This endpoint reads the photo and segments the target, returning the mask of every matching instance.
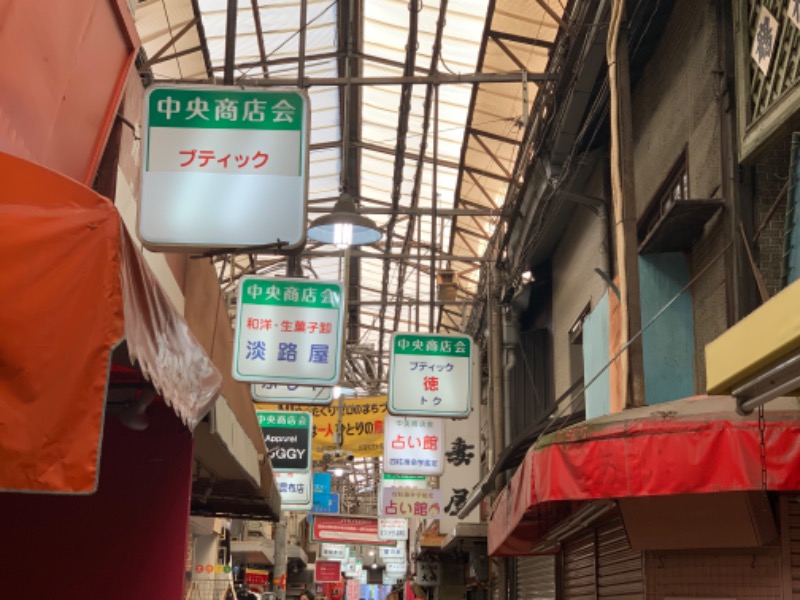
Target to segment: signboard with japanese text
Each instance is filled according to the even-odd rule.
[[[445,421],[445,456],[444,471],[439,481],[439,487],[442,492],[443,507],[440,522],[439,532],[446,535],[452,533],[458,522],[471,523],[480,523],[480,511],[476,509],[463,519],[458,519],[457,514],[466,503],[469,495],[480,480],[480,426],[479,411],[474,410],[468,419]]]
[[[378,518],[347,516],[314,515],[312,534],[313,541],[318,542],[349,543],[375,545],[394,545],[393,541],[381,540],[378,536]]]
[[[346,600],[360,600],[360,581],[357,579],[348,579],[346,583]]]
[[[310,471],[304,473],[275,471],[274,476],[281,498],[281,506],[282,510],[310,510],[312,503],[312,475]]]
[[[407,518],[411,517],[436,519],[440,518],[442,510],[442,490],[433,489],[390,488],[385,487],[382,492],[383,514],[387,516]]]
[[[269,411],[256,411],[258,421],[269,456],[273,471],[296,472],[308,471],[311,467],[311,445],[312,417],[310,413],[288,413]]]
[[[309,105],[307,95],[301,90],[288,90],[207,86],[177,86],[157,85],[146,91],[144,104],[142,182],[138,227],[140,239],[151,247],[183,246],[187,248],[261,246],[280,243],[284,249],[298,248],[305,244],[308,167]]]
[[[378,549],[379,556],[385,563],[396,562],[405,562],[406,558],[406,549],[404,543],[398,543],[394,546],[388,547],[382,547]]]
[[[383,453],[384,434],[383,429],[386,412],[386,396],[360,398],[348,398],[344,400],[342,417],[343,435],[342,451],[355,457],[380,457]],[[313,460],[323,460],[323,453],[335,451],[337,447],[334,435],[336,430],[339,409],[338,402],[328,406],[303,407],[285,404],[278,405],[278,410],[295,412],[307,410],[313,415],[314,426],[313,430],[312,455]]]
[[[441,566],[439,562],[417,561],[416,566],[415,583],[423,587],[434,587],[439,585],[441,581]]]
[[[314,568],[314,579],[315,583],[332,583],[339,582],[341,578],[341,564],[339,561],[323,560],[316,560]]]
[[[326,559],[336,560],[340,562],[345,562],[349,556],[349,546],[345,544],[334,544],[326,543],[321,545],[320,554],[321,558]]]
[[[397,415],[466,418],[471,410],[473,388],[472,355],[474,344],[470,336],[414,333],[394,333],[392,337],[388,402],[389,413]]]
[[[380,481],[378,485],[378,514],[383,515],[383,494],[382,490],[386,487],[402,487],[409,488],[424,489],[428,487],[427,477],[423,475],[403,475],[382,473]]]
[[[404,541],[408,539],[409,526],[407,518],[398,518],[394,517],[378,518],[378,534],[379,538],[385,540]]]
[[[343,567],[344,576],[347,578],[355,578],[358,580],[363,574],[363,560],[354,556],[350,556],[344,564]]]
[[[260,586],[265,589],[269,581],[269,571],[250,568],[245,568],[245,583],[250,586]]]
[[[320,513],[335,514],[339,512],[340,506],[340,499],[339,494],[335,493],[325,494],[318,494],[314,493],[313,498],[311,511],[314,513]]]
[[[314,473],[313,478],[313,494],[330,494],[332,481],[332,473]]]
[[[441,475],[444,465],[444,433],[443,420],[434,418],[414,418],[386,415],[384,422],[384,472],[392,474]]]
[[[333,399],[333,387],[328,386],[324,387],[320,386],[287,385],[272,383],[253,384],[251,392],[254,402],[259,403],[313,405],[330,405]]]
[[[385,565],[385,572],[387,576],[391,576],[396,579],[401,578],[406,574],[407,566],[405,562],[392,562]]]
[[[338,382],[340,371],[344,312],[343,305],[343,288],[341,282],[297,279],[285,279],[256,276],[243,276],[240,281],[235,328],[233,375],[235,380],[255,382],[331,386]]]

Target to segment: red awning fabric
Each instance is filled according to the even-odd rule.
[[[3,299],[0,326],[0,490],[63,493],[90,493],[96,490],[100,442],[111,351],[126,335],[130,352],[168,403],[190,428],[206,413],[218,393],[222,378],[165,295],[129,237],[114,206],[107,200],[75,181],[40,166],[0,152],[0,295]]]
[[[575,503],[588,500],[757,490],[761,488],[762,468],[758,419],[756,415],[744,416],[737,414],[735,398],[728,396],[699,396],[596,418],[546,436],[528,451],[523,463],[497,501],[488,528],[489,554],[496,556],[526,554],[533,544],[557,520],[559,509],[566,510]],[[785,398],[767,404],[765,430],[767,484],[770,491],[800,491],[800,400]]]

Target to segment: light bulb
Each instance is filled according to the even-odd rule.
[[[339,248],[346,248],[352,244],[353,236],[353,227],[352,223],[335,223],[334,226],[333,243]]]
[[[337,477],[340,477],[344,475],[344,469],[339,467],[333,469],[333,475]]]

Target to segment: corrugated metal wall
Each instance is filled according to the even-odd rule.
[[[595,530],[591,531],[564,544],[563,552],[564,570],[563,600],[594,600],[596,596],[596,580],[595,575],[596,571],[595,556]]]
[[[556,558],[554,554],[548,556],[540,556],[520,557],[516,559],[516,600],[556,600]]]
[[[631,549],[621,517],[617,517],[612,521],[599,527],[597,531],[597,580],[598,598],[609,599],[622,599],[643,598],[645,589],[642,552]]]

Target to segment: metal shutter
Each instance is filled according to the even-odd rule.
[[[593,529],[588,533],[572,540],[564,545],[564,600],[594,600],[596,596],[595,563],[595,533]]]
[[[597,531],[598,550],[597,555],[597,576],[598,598],[605,599],[617,599],[644,598],[644,581],[643,556],[641,551],[635,551],[631,549],[621,518],[617,517],[612,521],[599,527]]]
[[[800,597],[800,504],[793,498],[788,502],[789,510],[789,527],[790,549],[790,562],[792,582],[792,597],[796,598]]]
[[[541,556],[520,557],[516,559],[516,600],[556,600],[556,592],[555,555]]]

